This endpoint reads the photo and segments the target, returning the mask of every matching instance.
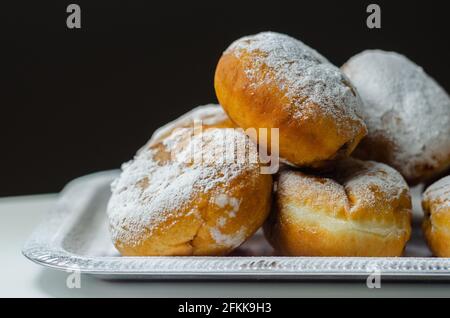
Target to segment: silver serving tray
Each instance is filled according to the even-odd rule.
[[[415,209],[413,236],[405,251],[405,257],[393,258],[316,257],[283,257],[275,256],[271,248],[264,239],[262,233],[258,232],[230,256],[222,257],[121,257],[110,241],[105,210],[110,193],[110,183],[118,175],[119,171],[106,171],[78,178],[67,185],[60,195],[57,204],[36,230],[23,248],[23,254],[32,261],[51,268],[68,271],[77,271],[109,279],[241,279],[249,280],[278,279],[300,280],[305,279],[361,279],[378,272],[382,279],[409,280],[431,279],[450,280],[450,258],[433,258],[426,246],[420,232],[420,189],[416,188],[412,190]]]

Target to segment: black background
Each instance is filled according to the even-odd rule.
[[[78,176],[99,170],[117,168],[123,162],[130,159],[156,128],[195,106],[216,101],[213,85],[213,78],[215,66],[223,50],[234,40],[241,36],[267,30],[282,32],[296,37],[316,49],[337,65],[341,65],[351,56],[365,49],[374,48],[397,51],[406,55],[420,65],[450,92],[449,44],[450,10],[446,10],[445,1],[271,1],[187,1],[155,3],[151,1],[43,1],[0,3],[1,43],[2,55],[0,73],[1,83],[0,150],[0,196],[60,191],[66,182]],[[380,4],[382,9],[382,30],[371,30],[366,27],[366,6],[373,2]],[[70,3],[80,3],[82,12],[82,30],[68,29],[66,25],[66,6]]]

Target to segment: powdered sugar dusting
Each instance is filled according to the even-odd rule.
[[[351,192],[362,203],[371,206],[376,206],[381,196],[384,202],[392,202],[399,199],[403,194],[409,194],[409,188],[403,177],[394,169],[384,164],[372,161],[361,161],[354,159],[343,161],[337,168],[336,178],[345,188],[347,192]]]
[[[225,246],[233,248],[237,247],[244,242],[244,241],[246,237],[246,232],[245,228],[240,228],[236,233],[228,234],[224,234],[220,229],[212,227],[210,231],[212,237],[218,245],[223,246]]]
[[[392,164],[407,178],[421,177],[416,175],[416,166],[425,165],[431,169],[440,168],[441,162],[450,159],[450,99],[447,93],[429,76],[418,66],[404,56],[393,52],[385,52],[377,50],[369,50],[361,53],[353,57],[343,66],[343,70],[357,88],[364,103],[363,116],[369,129],[369,136],[381,136],[395,145]]]
[[[350,128],[347,121],[360,122],[364,126],[361,118],[358,113],[361,101],[356,91],[352,86],[350,82],[341,71],[313,49],[293,38],[282,34],[270,32],[264,32],[253,36],[247,36],[236,41],[225,51],[240,57],[243,52],[256,53],[251,66],[245,71],[249,79],[254,81],[252,85],[260,85],[266,82],[272,82],[274,78],[286,95],[294,101],[294,111],[293,116],[300,119],[314,116],[314,111],[309,107],[304,106],[311,102],[317,104],[321,109],[323,113],[333,118],[339,128],[347,132]],[[267,67],[271,70],[262,81],[259,79],[260,71],[263,67]],[[355,130],[359,129],[358,125],[352,125]]]
[[[133,245],[137,244],[144,235],[151,234],[153,230],[175,213],[195,213],[199,211],[176,212],[182,211],[194,196],[201,193],[207,193],[220,185],[227,184],[243,173],[259,173],[259,167],[257,163],[232,161],[217,161],[216,156],[216,150],[223,146],[223,134],[228,134],[237,139],[241,138],[242,133],[231,129],[211,129],[206,131],[201,135],[194,135],[187,139],[186,134],[180,130],[176,130],[161,143],[151,144],[141,149],[133,160],[123,165],[121,176],[112,183],[112,196],[109,202],[107,211],[110,222],[110,227],[113,240]],[[192,153],[192,144],[197,144],[203,157],[201,162],[189,160]],[[222,237],[216,235],[222,245],[229,241]],[[170,158],[161,155],[172,151],[174,157]]]
[[[282,195],[288,196],[292,195],[296,196],[301,195],[302,198],[307,198],[318,205],[328,204],[317,201],[325,198],[329,201],[335,203],[335,206],[344,206],[350,214],[354,209],[359,209],[360,205],[367,206],[376,207],[380,200],[384,202],[392,202],[399,199],[403,195],[409,193],[409,188],[402,176],[395,170],[387,165],[371,161],[361,161],[354,159],[349,159],[339,162],[335,172],[321,176],[313,176],[301,174],[298,178],[298,172],[292,171],[284,171],[282,179],[283,186],[278,188]],[[357,200],[351,203],[348,196],[351,194]],[[318,197],[317,193],[327,193],[327,197]]]
[[[215,197],[214,203],[221,208],[223,208],[227,209],[229,217],[235,217],[237,212],[238,211],[240,206],[240,202],[237,198],[231,197],[225,194],[221,193]]]
[[[425,200],[439,203],[438,208],[450,208],[450,176],[448,176],[443,178],[436,182],[426,189],[423,196],[423,200]]]
[[[229,119],[226,114],[220,105],[214,104],[209,104],[205,105],[199,106],[184,114],[178,118],[157,129],[153,134],[149,142],[149,143],[157,141],[168,135],[172,131],[177,128],[187,127],[192,124],[196,121],[201,121],[201,124],[206,125],[216,125],[224,122]]]
[[[303,173],[299,179],[297,172],[289,170],[282,171],[282,173],[280,178],[281,182],[278,186],[277,190],[282,196],[291,197],[301,196],[303,198],[309,198],[313,199],[314,204],[318,206],[322,206],[321,197],[317,196],[317,193],[327,193],[327,197],[330,201],[334,202],[336,206],[340,203],[340,205],[349,207],[348,203],[345,199],[346,195],[343,187],[338,183],[330,178],[324,178],[318,179],[317,177],[308,175],[303,175]],[[328,211],[332,213],[336,211]]]

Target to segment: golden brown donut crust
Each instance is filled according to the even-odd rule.
[[[244,129],[251,128],[279,128],[279,150],[281,157],[296,165],[305,166],[320,166],[323,161],[333,159],[337,156],[348,156],[367,132],[365,125],[355,110],[349,105],[340,105],[336,96],[326,96],[326,89],[321,97],[322,103],[316,103],[305,89],[283,88],[282,80],[278,79],[273,68],[262,62],[268,53],[257,50],[248,50],[239,46],[247,41],[285,41],[294,45],[303,45],[298,41],[284,35],[266,32],[252,37],[248,37],[238,40],[223,54],[218,63],[215,75],[215,89],[219,101],[233,122]],[[359,107],[360,100],[356,92],[344,75],[336,68],[333,79],[343,100],[348,101],[355,109]],[[308,58],[317,60],[310,69],[316,69],[319,74],[322,67],[334,68],[327,60],[305,45]],[[322,78],[316,80],[322,84],[331,86],[327,81],[326,75]],[[318,84],[312,79],[309,89]],[[292,55],[294,61],[302,56]],[[307,74],[296,74],[298,78]],[[286,59],[285,63],[293,63]],[[253,75],[249,76],[249,69]]]
[[[219,139],[225,134],[237,140],[245,140],[248,148],[253,144],[246,135],[232,129],[206,127],[201,138],[188,134],[189,128],[178,130],[169,127],[163,134],[163,138],[156,138],[139,151],[133,161],[124,165],[122,173],[112,186],[112,196],[108,205],[108,214],[110,222],[110,230],[114,244],[121,254],[129,256],[198,255],[225,255],[241,244],[261,226],[269,213],[272,187],[272,176],[261,174],[259,163],[220,162],[215,159],[213,151],[224,141]],[[201,142],[202,147],[199,151],[205,159],[199,163],[179,159],[189,152],[194,142]],[[178,121],[174,126],[180,126]]]
[[[279,253],[292,256],[401,256],[411,232],[411,201],[407,184],[398,172],[386,165],[373,162],[365,162],[354,159],[347,159],[338,163],[335,173],[325,176],[314,176],[291,170],[281,170],[278,181],[273,211],[264,227],[267,238]]]
[[[425,214],[422,226],[423,231],[429,247],[435,256],[442,257],[450,257],[450,175],[433,184],[423,193],[422,206]]]

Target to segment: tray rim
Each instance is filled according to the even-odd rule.
[[[374,273],[379,273],[383,279],[416,280],[431,279],[450,280],[450,258],[420,257],[300,257],[254,256],[201,257],[197,256],[173,257],[98,257],[78,255],[64,249],[60,243],[64,236],[63,225],[75,211],[85,208],[95,199],[95,192],[118,175],[118,170],[110,170],[91,174],[75,179],[66,185],[60,194],[54,207],[37,227],[22,249],[22,254],[35,263],[54,269],[65,271],[77,271],[81,273],[116,279],[144,278],[153,279],[247,279],[251,280],[268,279],[288,279],[293,280],[310,279],[348,279],[366,277]],[[82,200],[74,205],[73,199]]]

